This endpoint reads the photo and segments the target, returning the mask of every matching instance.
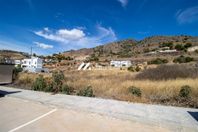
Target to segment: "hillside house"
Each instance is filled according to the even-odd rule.
[[[30,72],[41,72],[43,69],[43,60],[37,57],[32,57],[29,59],[23,59],[22,62],[21,67],[25,69],[23,70],[26,70]]]
[[[130,67],[132,65],[131,61],[111,61],[110,64],[111,66],[119,68],[122,67]]]

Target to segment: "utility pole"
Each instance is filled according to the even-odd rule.
[[[31,58],[32,56],[32,45],[31,47]]]

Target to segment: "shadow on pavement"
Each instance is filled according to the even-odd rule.
[[[198,112],[192,112],[188,111],[189,114],[197,121],[198,121]]]
[[[12,94],[22,92],[20,91],[15,91],[9,92],[1,90],[0,91],[0,97],[3,97],[9,94]]]

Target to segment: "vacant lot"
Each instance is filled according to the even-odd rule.
[[[179,106],[192,107],[198,108],[198,79],[196,76],[190,77],[186,76],[183,78],[160,79],[154,80],[148,78],[146,79],[141,79],[137,78],[142,72],[139,73],[135,72],[130,72],[126,70],[94,70],[90,71],[64,71],[65,78],[63,83],[66,84],[74,89],[71,94],[75,95],[78,91],[88,86],[91,86],[94,94],[97,97],[108,98],[127,101],[147,103],[158,103],[162,104]],[[39,74],[20,73],[17,80],[15,82],[15,86],[21,86],[27,89],[31,89],[31,86],[35,78],[39,76]],[[180,91],[182,86],[184,86],[188,85],[190,88],[189,96],[184,98],[179,96]],[[53,74],[43,74],[44,78],[49,82],[50,78]],[[130,91],[130,87],[136,87],[135,91]],[[161,73],[156,73],[155,72],[156,76]]]

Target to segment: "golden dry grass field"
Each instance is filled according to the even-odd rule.
[[[114,99],[133,102],[150,103],[157,103],[169,105],[183,106],[192,107],[198,107],[198,78],[181,78],[166,80],[159,80],[155,81],[151,80],[139,80],[134,77],[140,73],[134,72],[130,72],[126,70],[93,70],[89,71],[64,71],[65,78],[64,83],[74,88],[74,92],[84,88],[91,85],[95,96],[97,97]],[[23,87],[27,89],[31,89],[32,83],[39,74],[25,73],[20,73],[17,80],[15,82],[15,86],[19,87]],[[189,85],[191,88],[190,99],[182,99],[178,98],[180,89],[185,85]],[[130,86],[138,87],[141,91],[141,97],[135,96],[128,91]],[[53,74],[45,73],[43,75],[47,81]]]

